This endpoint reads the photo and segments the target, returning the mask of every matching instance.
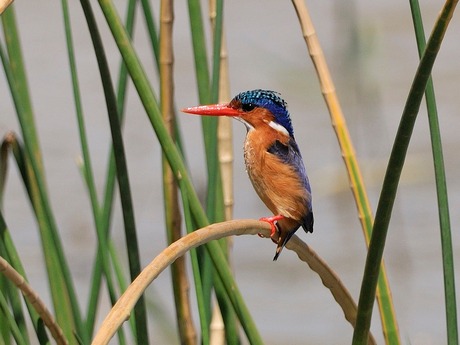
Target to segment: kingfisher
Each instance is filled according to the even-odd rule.
[[[208,105],[186,108],[181,111],[192,114],[215,116],[227,116],[235,118],[244,124],[247,130],[244,146],[244,158],[247,172],[257,194],[274,216],[259,219],[268,222],[271,227],[271,238],[277,245],[276,252],[273,261],[277,260],[283,248],[300,226],[307,232],[313,232],[313,219],[311,188],[299,148],[295,140],[293,128],[286,102],[281,98],[279,93],[268,90],[257,89],[239,93],[229,103]],[[279,232],[276,240],[275,233]]]

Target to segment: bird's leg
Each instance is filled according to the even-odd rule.
[[[277,230],[277,226],[276,226],[275,222],[280,220],[284,218],[284,216],[282,215],[274,215],[276,216],[268,217],[263,217],[258,220],[263,221],[269,223],[271,227],[271,232],[270,237],[273,241],[273,236],[274,236]],[[259,233],[258,235],[261,237],[265,237],[263,235]],[[276,241],[273,242],[277,243]]]

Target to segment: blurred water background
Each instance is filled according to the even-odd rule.
[[[279,90],[288,103],[297,139],[310,177],[314,197],[315,229],[313,234],[297,233],[332,266],[357,300],[364,266],[365,247],[355,207],[338,147],[294,10],[289,1],[230,1],[225,4],[225,29],[228,45],[232,94],[254,88]],[[418,60],[408,2],[392,0],[371,3],[360,1],[310,1],[308,5],[335,82],[368,189],[372,206],[375,210],[390,150]],[[83,309],[86,305],[91,264],[96,250],[96,238],[87,194],[76,164],[80,149],[71,88],[60,3],[16,1],[15,5],[52,203]],[[422,105],[409,150],[388,235],[385,257],[403,342],[416,345],[441,344],[446,342],[440,242],[433,169],[426,112]],[[292,252],[285,250],[277,262],[271,262],[275,247],[269,240],[246,236],[235,239],[233,261],[238,283],[267,344],[346,344],[351,342],[352,330],[335,301],[316,275],[300,262]],[[144,266],[165,247],[161,181],[161,157],[158,143],[131,83],[126,114],[125,141],[140,244]],[[458,42],[459,20],[454,16],[433,71],[446,163],[454,247],[457,263],[460,256],[460,201],[459,118],[460,46]],[[92,47],[79,3],[75,1],[70,3],[78,67],[94,170],[99,189],[103,189],[110,136],[103,95]],[[11,164],[4,205],[4,213],[32,284],[50,305],[37,227],[15,166]],[[186,2],[175,2],[175,90],[178,108],[197,104]],[[245,128],[235,121],[234,131],[235,167],[235,218],[258,218],[270,214],[254,192],[244,169],[242,150]],[[183,133],[188,161],[195,185],[204,191],[206,181],[200,122],[196,117],[178,114]],[[164,272],[147,292],[149,298],[160,300],[165,311],[162,316],[175,327],[169,272]],[[0,134],[19,129],[4,75],[0,72]],[[138,19],[134,42],[154,85],[158,84],[142,18]],[[98,7],[94,2],[113,73],[117,74],[120,58]],[[427,33],[431,29],[442,1],[420,1]],[[119,204],[116,204],[112,233],[117,247],[124,248],[124,236]],[[155,344],[175,343],[150,319],[153,326],[150,334]],[[379,343],[383,342],[378,315],[375,311],[372,330]],[[117,1],[119,10],[124,14],[125,2]]]

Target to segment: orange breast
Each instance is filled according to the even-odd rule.
[[[287,165],[274,155],[267,152],[267,148],[273,143],[274,139],[286,144],[289,138],[267,126],[266,127],[250,130],[247,135],[245,143],[244,152],[245,161],[248,174],[257,193],[264,203],[275,215],[280,214],[299,223],[302,218],[308,213],[307,204],[310,197],[301,180],[294,169]]]

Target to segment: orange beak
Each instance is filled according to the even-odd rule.
[[[223,116],[238,117],[242,114],[236,109],[230,107],[228,103],[224,103],[226,104],[221,104],[207,105],[192,107],[182,109],[181,111],[187,113],[196,115],[217,116]]]

